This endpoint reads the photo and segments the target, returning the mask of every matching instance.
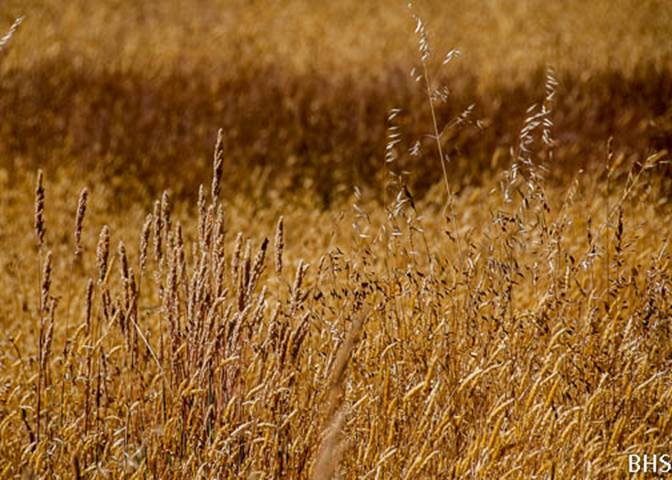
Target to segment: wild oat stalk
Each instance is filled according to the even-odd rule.
[[[450,209],[450,214],[455,230],[457,241],[457,245],[461,262],[464,263],[464,252],[460,230],[457,220],[455,208],[455,197],[449,182],[447,165],[450,160],[443,150],[442,139],[442,131],[439,126],[437,113],[435,103],[435,95],[433,87],[433,80],[430,75],[430,71],[429,64],[431,56],[431,50],[428,33],[424,22],[420,16],[415,13],[412,1],[407,4],[411,14],[416,24],[415,32],[418,38],[418,50],[423,73],[419,76],[414,74],[416,81],[422,79],[424,83],[425,93],[431,114],[432,126],[432,136],[435,142],[437,154],[439,158],[442,170],[444,185],[446,190],[447,198],[443,211]],[[451,52],[444,59],[443,64],[446,64],[459,54],[459,49]]]

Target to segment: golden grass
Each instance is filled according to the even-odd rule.
[[[43,168],[66,175],[83,166],[104,176],[108,186],[146,202],[168,189],[180,195],[193,193],[211,168],[207,160],[216,129],[223,128],[226,155],[224,178],[238,189],[314,191],[325,208],[355,184],[375,187],[381,183],[380,152],[385,146],[385,117],[391,108],[402,107],[409,117],[403,122],[409,136],[418,137],[432,129],[422,91],[408,73],[419,64],[413,42],[413,23],[404,3],[367,5],[356,2],[268,2],[168,0],[152,6],[125,1],[67,2],[6,1],[7,28],[18,15],[28,15],[0,64],[0,111],[14,113],[0,124],[0,154],[11,181],[14,170]],[[516,0],[511,7],[500,3],[422,2],[415,7],[425,18],[437,57],[458,46],[464,55],[435,76],[451,90],[451,101],[436,106],[441,125],[474,103],[473,119],[483,119],[483,130],[472,127],[460,130],[450,144],[455,180],[477,183],[498,149],[506,152],[515,139],[526,108],[539,100],[543,90],[545,66],[554,65],[561,84],[554,119],[560,139],[556,163],[574,171],[595,160],[610,134],[616,137],[623,152],[641,154],[649,148],[669,149],[670,108],[660,101],[672,94],[671,54],[666,32],[672,10],[667,2],[625,0],[588,2],[573,0],[555,6],[539,0]],[[440,172],[420,158],[405,159],[415,192],[423,193],[440,178]]]
[[[56,2],[8,2],[9,27],[17,15],[27,15],[2,58],[0,104],[7,113],[0,128],[0,467],[0,478],[627,478],[628,453],[672,453],[672,390],[670,206],[670,108],[661,97],[672,90],[666,51],[658,42],[670,16],[664,2],[568,3],[562,8],[531,0],[515,2],[507,16],[493,2],[487,9],[445,1],[416,6],[416,21],[404,10],[356,2],[251,2],[189,2],[175,0],[148,6],[127,2],[69,2],[56,17]],[[445,54],[435,37],[461,47],[464,57],[439,68]],[[412,66],[421,82],[408,78]]]

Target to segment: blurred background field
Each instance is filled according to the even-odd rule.
[[[77,0],[66,2],[21,0],[3,2],[2,17],[7,27],[18,14],[28,16],[0,67],[0,110],[4,112],[0,132],[1,167],[11,173],[42,165],[71,171],[96,172],[132,196],[154,195],[170,185],[172,189],[192,191],[209,168],[209,153],[218,127],[225,129],[227,177],[239,189],[255,188],[314,192],[324,207],[356,185],[374,186],[379,182],[385,142],[385,116],[391,108],[402,108],[408,115],[407,136],[418,137],[429,128],[422,89],[408,74],[418,64],[413,22],[404,2],[196,1],[130,2]],[[441,72],[452,95],[438,113],[446,121],[474,103],[474,119],[482,120],[483,129],[467,128],[450,139],[452,179],[456,186],[476,182],[489,169],[495,152],[506,153],[515,142],[528,106],[543,99],[543,68],[554,66],[560,83],[554,120],[558,134],[558,166],[586,166],[612,134],[623,152],[643,154],[649,149],[669,148],[672,46],[668,38],[672,7],[668,1],[487,1],[477,2],[439,1],[420,2],[416,8],[427,20],[434,56],[458,47],[464,55]],[[404,165],[413,174],[409,180],[420,194],[441,177],[435,164],[419,158]]]

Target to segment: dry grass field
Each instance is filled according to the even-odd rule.
[[[629,454],[672,455],[672,166],[672,4],[663,0],[518,0],[382,2],[365,1],[179,0],[136,2],[129,0],[4,0],[0,10],[0,478],[37,479],[598,479],[629,478]]]

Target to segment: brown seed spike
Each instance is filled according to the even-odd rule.
[[[120,275],[125,284],[129,281],[129,272],[128,259],[124,242],[120,241],[118,245],[118,252],[120,263]]]
[[[81,237],[83,226],[84,219],[87,207],[88,197],[88,191],[85,187],[81,192],[79,198],[76,216],[74,237],[75,239],[75,255],[78,256],[81,254]]]
[[[51,283],[52,263],[52,255],[51,251],[47,252],[43,268],[42,277],[41,288],[40,309],[43,313],[47,313],[47,306],[48,302]]]
[[[281,216],[278,221],[276,228],[274,243],[274,249],[275,271],[277,274],[281,274],[283,266],[282,262],[282,258],[284,247],[284,218]]]
[[[99,243],[98,241],[96,260],[97,258],[98,280],[99,284],[102,284],[106,277],[109,254],[110,239],[109,228],[106,224],[101,230],[99,237]]]
[[[213,165],[212,196],[212,200],[213,204],[217,202],[220,194],[221,186],[221,181],[223,166],[223,156],[224,152],[223,139],[223,129],[218,130],[217,140],[214,153]]]
[[[199,238],[201,243],[201,245],[205,245],[206,219],[207,212],[206,205],[206,196],[204,187],[200,184],[199,188],[197,205],[198,205]]]
[[[91,327],[91,316],[93,305],[93,293],[94,283],[92,279],[89,279],[87,284],[86,293],[85,316],[85,320],[86,330],[87,334],[90,333]]]
[[[43,246],[46,229],[44,221],[44,212],[45,192],[43,184],[43,172],[40,168],[37,173],[37,183],[35,191],[35,213],[34,224],[36,236],[38,241],[38,245],[40,248]]]
[[[146,265],[149,240],[152,223],[153,219],[152,214],[147,214],[144,222],[140,239],[140,250],[139,255],[140,273],[144,272]]]
[[[170,197],[168,192],[164,191],[162,195],[161,202],[161,210],[162,222],[165,228],[165,231],[168,232],[171,230],[171,212]]]
[[[155,261],[158,263],[162,260],[162,242],[163,222],[163,218],[161,212],[161,203],[158,199],[154,204],[153,217],[154,222],[153,229],[153,237],[154,241],[153,248]]]
[[[232,256],[231,263],[231,276],[233,284],[237,283],[238,270],[239,268],[242,249],[243,237],[242,233],[239,232],[235,240],[235,244],[234,249]]]
[[[252,265],[249,279],[246,288],[246,298],[250,298],[263,271],[263,267],[267,248],[269,241],[265,237],[262,243]]]
[[[44,343],[41,350],[42,356],[40,360],[41,364],[41,370],[44,372],[46,368],[49,358],[51,352],[51,348],[53,340],[53,333],[55,320],[54,317],[56,305],[56,301],[52,298],[47,309],[49,316],[49,321],[46,334],[45,333]]]

